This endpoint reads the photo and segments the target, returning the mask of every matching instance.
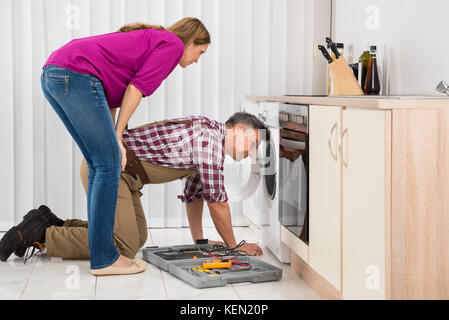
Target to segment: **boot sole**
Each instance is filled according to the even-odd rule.
[[[4,262],[8,259],[15,250],[15,244],[10,250],[6,251],[5,245],[8,238],[10,236],[14,233],[17,232],[17,227],[12,227],[2,238],[0,241],[0,260]]]
[[[30,219],[35,215],[41,215],[44,219],[46,221],[49,223],[48,219],[45,213],[42,212],[36,209],[34,209],[25,214],[21,223],[15,227],[12,227],[16,230],[20,229],[22,226],[22,225],[26,223],[28,219]],[[24,250],[18,249],[13,251],[15,255],[21,258],[23,257],[26,251],[26,247]],[[0,254],[0,256],[0,261],[2,258]],[[7,259],[9,256],[5,258]],[[3,260],[1,261],[6,261],[4,260]]]
[[[25,215],[24,216],[22,221],[25,222],[25,221],[33,216],[33,214],[39,214],[35,211],[31,210]],[[16,256],[21,258],[25,255],[26,249],[22,250],[15,250],[14,253]],[[39,211],[45,218],[46,214]]]

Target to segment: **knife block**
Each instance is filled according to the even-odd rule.
[[[340,56],[337,60],[334,54],[332,54],[333,61],[328,66],[328,95],[364,95],[363,91],[354,75],[352,70],[345,60],[343,56]]]

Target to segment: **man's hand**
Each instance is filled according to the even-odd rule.
[[[236,249],[237,250],[245,251],[247,254],[252,255],[260,256],[263,255],[263,251],[262,250],[257,244],[253,243],[246,243]]]
[[[240,250],[245,252],[250,255],[254,255],[259,256],[263,255],[263,251],[262,250],[257,244],[251,243],[246,243],[244,244],[236,249],[236,250]],[[208,240],[208,243],[211,244],[217,244],[225,246],[227,245],[223,242],[219,241]]]
[[[219,241],[208,240],[208,244],[217,244],[225,246],[227,245],[223,242]]]

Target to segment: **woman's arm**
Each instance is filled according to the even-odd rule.
[[[122,171],[124,171],[126,164],[126,151],[122,143],[122,136],[130,118],[138,106],[143,95],[136,87],[131,84],[129,84],[125,92],[120,109],[116,126],[115,124],[116,134],[119,144],[122,156],[121,164],[122,168]]]
[[[117,121],[116,127],[116,131],[117,137],[121,140],[123,132],[127,125],[130,118],[136,109],[140,102],[142,98],[142,94],[136,87],[131,84],[129,84],[124,94]]]

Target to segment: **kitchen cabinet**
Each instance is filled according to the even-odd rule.
[[[309,187],[309,221],[310,239],[309,244],[310,256],[309,265],[339,291],[341,290],[343,298],[360,298],[364,299],[381,298],[385,297],[385,264],[384,259],[385,233],[385,120],[387,111],[350,108],[345,110],[341,107],[310,106],[309,111],[310,174]]]
[[[319,106],[309,106],[309,113],[309,230],[309,265],[337,289],[341,291],[341,169],[341,158],[338,151],[338,143],[341,130],[341,107],[333,107],[323,108]]]
[[[449,183],[449,99],[442,97],[297,97],[247,96],[252,101],[273,101],[295,104],[309,105],[309,245],[288,234],[281,228],[281,238],[291,249],[291,266],[321,297],[335,299],[449,299]]]
[[[348,108],[342,112],[341,156],[342,162],[342,286],[342,295],[344,299],[385,299],[385,234],[386,212],[385,208],[386,194],[386,127],[390,111]]]

